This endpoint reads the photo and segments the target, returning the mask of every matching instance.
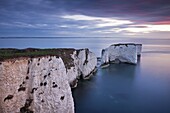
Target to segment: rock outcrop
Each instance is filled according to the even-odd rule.
[[[141,54],[142,46],[142,44],[138,44],[129,43],[125,44],[114,44],[105,49],[102,50],[101,61],[101,65],[104,65],[102,66],[109,64],[110,62],[117,63],[123,62],[127,63],[136,64],[137,62],[137,56]]]
[[[142,48],[142,44],[136,44],[137,48],[137,55],[140,56],[141,56]]]
[[[10,59],[0,62],[0,113],[49,113],[74,113],[74,104],[70,86],[75,87],[79,78],[81,77],[85,79],[92,75],[96,68],[97,63],[97,59],[95,55],[87,49],[78,50],[72,49],[60,49],[58,56],[44,56],[32,58],[28,57],[23,57]]]
[[[97,58],[94,53],[91,52],[87,49],[81,49],[83,50],[79,50],[77,53],[78,61],[78,68],[80,73],[79,74],[80,76],[81,74],[83,79],[87,79],[92,75],[93,75],[94,72],[96,72],[97,68],[96,69],[97,63]]]

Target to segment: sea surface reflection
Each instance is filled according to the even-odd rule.
[[[137,65],[121,64],[112,64],[108,67],[103,69],[99,69],[95,76],[90,80],[82,81],[78,84],[78,88],[74,89],[73,92],[74,99],[75,101],[76,113],[170,113],[170,107],[169,109],[170,101],[170,71],[169,66],[170,62],[169,57],[170,59],[170,54],[152,54],[144,53],[141,57],[140,61]]]

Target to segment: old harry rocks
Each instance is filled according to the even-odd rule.
[[[101,65],[106,65],[110,63],[110,62],[114,63],[118,63],[122,62],[126,63],[137,64],[137,59],[139,55],[140,57],[142,49],[142,44],[124,43],[126,44],[114,44],[105,49],[102,50],[101,59]]]

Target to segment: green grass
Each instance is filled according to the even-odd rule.
[[[37,49],[33,48],[21,49],[16,49],[8,48],[6,49],[0,49],[0,61],[5,61],[3,60],[9,59],[21,57],[31,57],[31,58],[50,55],[51,56],[56,56],[60,57],[58,56],[63,57],[61,56],[67,57],[67,55],[72,54],[74,50],[75,49]]]

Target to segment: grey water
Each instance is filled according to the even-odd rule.
[[[81,80],[79,83],[77,88],[73,89],[73,94],[75,105],[75,109],[76,113],[170,113],[170,39],[160,39],[138,38],[106,38],[102,37],[86,38],[71,37],[51,38],[19,38],[0,38],[0,48],[26,48],[30,47],[41,48],[88,48],[92,51],[98,56],[100,56],[101,49],[105,48],[114,43],[123,43],[128,42],[143,43],[143,51],[141,56],[137,65],[121,64],[112,64],[108,67],[103,69],[99,68],[96,74],[89,80]]]
[[[74,95],[76,113],[170,113],[170,59],[170,54],[159,54],[147,53],[142,55],[138,64],[137,65],[121,64],[113,64],[108,67],[103,69],[99,69],[95,76],[88,80],[80,82],[79,81],[78,88],[73,90],[73,97]]]

